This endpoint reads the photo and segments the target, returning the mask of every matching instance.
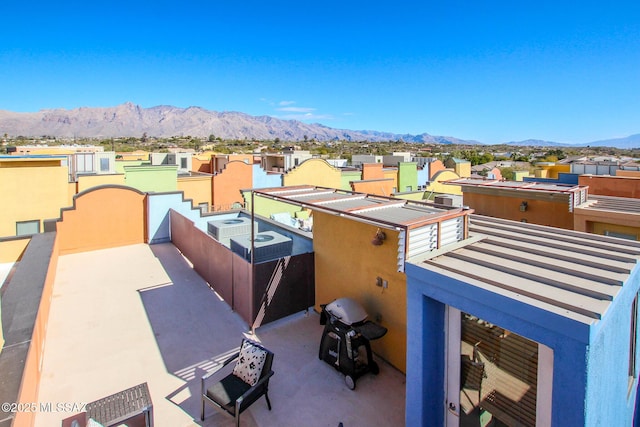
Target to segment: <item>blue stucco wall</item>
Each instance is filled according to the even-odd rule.
[[[638,291],[640,276],[637,269],[626,282],[621,290],[612,303],[603,319],[592,328],[592,334],[588,357],[588,383],[586,407],[586,426],[632,426],[636,404],[637,377],[630,386],[628,373],[630,346],[630,335],[632,312],[632,303]],[[636,344],[636,356],[638,351]]]
[[[408,263],[406,267],[407,281],[407,331],[408,337],[407,360],[406,425],[425,426],[442,425],[444,418],[444,397],[445,364],[444,318],[445,306],[448,305],[486,320],[508,330],[547,346],[553,350],[553,362],[552,425],[565,427],[586,425],[587,355],[590,332],[589,326],[453,279],[425,269],[421,266]]]
[[[424,165],[426,166],[422,168],[418,168],[417,173],[417,184],[420,186],[426,186],[428,181],[429,181],[429,169],[427,165]]]
[[[282,187],[282,179],[283,175],[279,174],[268,174],[259,164],[253,164],[253,189],[265,188]]]
[[[418,285],[407,288],[407,322],[417,322],[407,328],[407,361],[405,426],[442,426],[444,422],[444,409],[445,395],[444,391],[445,353],[445,305],[423,295]],[[424,328],[420,325],[430,325]]]
[[[164,243],[170,241],[169,209],[173,209],[193,221],[196,226],[206,232],[206,223],[207,219],[200,216],[200,210],[192,208],[192,204],[190,200],[185,201],[183,192],[172,192],[168,193],[149,193],[148,198],[147,214],[148,224],[147,222],[148,232],[149,244]]]
[[[529,182],[552,183],[578,185],[579,174],[562,172],[558,174],[558,179],[549,178],[545,178],[527,177],[523,178],[523,181]]]

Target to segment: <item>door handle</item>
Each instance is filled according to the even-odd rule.
[[[452,414],[456,416],[459,416],[459,413],[455,404],[451,402],[449,402],[448,409],[448,411]]]

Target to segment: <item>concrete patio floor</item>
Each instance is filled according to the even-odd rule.
[[[143,382],[148,383],[152,398],[155,426],[233,426],[233,420],[207,406],[205,422],[200,422],[200,377],[213,369],[239,346],[243,335],[259,341],[275,353],[269,396],[273,407],[270,412],[263,398],[254,403],[241,417],[243,426],[339,426],[404,426],[405,390],[405,375],[378,358],[380,374],[375,376],[368,374],[358,380],[356,390],[347,389],[342,374],[317,358],[322,329],[317,312],[299,313],[264,326],[251,335],[246,324],[213,292],[171,243],[150,246],[142,244],[63,256],[59,258],[46,337],[38,402],[86,403]],[[36,426],[54,426],[73,413],[40,413],[36,416]]]

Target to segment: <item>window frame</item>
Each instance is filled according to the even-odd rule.
[[[33,235],[38,234],[41,232],[41,227],[40,220],[36,219],[33,220],[17,221],[16,222],[16,236],[18,237],[29,236]],[[19,228],[21,225],[25,225],[27,224],[37,224],[37,231],[33,233],[20,233]]]
[[[631,306],[630,330],[629,339],[629,363],[628,367],[629,389],[629,393],[633,388],[633,384],[638,376],[637,361],[637,343],[638,321],[638,293],[636,293]]]

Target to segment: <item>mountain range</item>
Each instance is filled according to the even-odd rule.
[[[417,143],[462,144],[474,145],[483,143],[473,140],[465,140],[449,136],[436,136],[424,133],[418,135],[400,134],[370,130],[358,130],[336,129],[320,124],[310,124],[295,120],[284,120],[268,116],[253,116],[239,112],[216,112],[197,107],[180,108],[164,105],[147,108],[128,102],[114,107],[82,107],[74,109],[52,109],[23,113],[0,110],[0,135],[32,137],[81,138],[140,137],[144,135],[163,138],[179,136],[208,137],[212,135],[224,139],[241,139],[264,140],[301,141],[305,139],[323,141],[339,140],[380,142],[391,141],[400,141]],[[620,148],[631,148],[640,147],[640,133],[628,137],[582,144],[592,146],[612,146]],[[571,146],[550,141],[528,140],[517,142],[509,142],[508,145],[531,146]]]

